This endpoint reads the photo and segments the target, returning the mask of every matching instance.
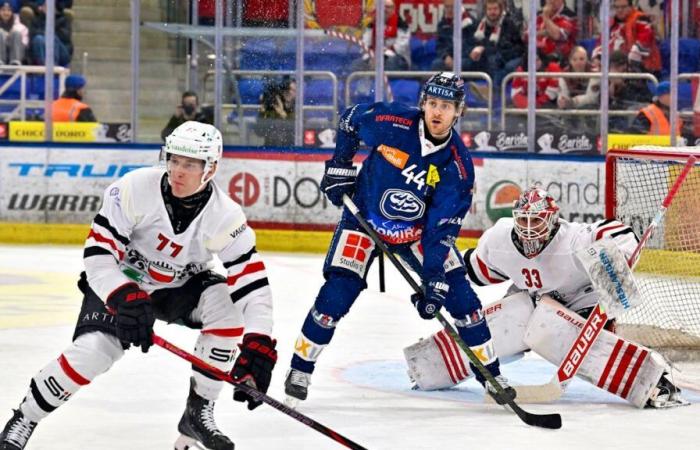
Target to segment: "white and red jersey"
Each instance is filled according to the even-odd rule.
[[[484,285],[503,282],[510,279],[518,290],[527,290],[534,299],[548,293],[567,307],[575,311],[595,305],[597,300],[587,273],[575,256],[576,252],[589,246],[595,241],[606,238],[613,239],[624,255],[629,259],[639,241],[631,228],[616,220],[600,221],[592,224],[568,222],[560,218],[558,231],[542,251],[534,258],[527,258],[520,252],[513,241],[512,234],[514,222],[512,218],[502,218],[482,235],[475,250],[469,250],[465,256],[469,278],[478,285]]]
[[[264,264],[255,249],[255,233],[247,225],[245,216],[240,206],[212,181],[212,193],[206,204],[185,230],[176,234],[171,223],[161,191],[161,181],[165,173],[164,168],[144,168],[130,172],[106,188],[101,208],[94,220],[84,248],[84,262],[90,287],[104,302],[115,289],[126,283],[136,281],[142,289],[150,293],[158,289],[180,287],[193,275],[214,268],[214,255],[218,256],[227,271],[228,290],[234,303],[241,301],[246,327],[246,333],[255,332],[269,335],[272,330],[272,298]]]

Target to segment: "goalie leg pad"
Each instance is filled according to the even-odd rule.
[[[577,374],[581,378],[628,401],[639,408],[643,408],[667,367],[659,354],[647,348],[624,339],[606,330],[602,330],[598,338],[593,344]],[[565,358],[569,348],[576,338],[585,321],[582,317],[567,309],[551,298],[544,296],[540,301],[532,316],[525,335],[525,343],[541,356],[553,364],[558,366]]]
[[[404,355],[407,362],[409,375],[419,389],[428,390],[449,388],[472,376],[468,358],[448,333],[443,330],[404,349]],[[502,359],[517,355],[528,349],[523,340],[529,317],[535,307],[527,293],[519,292],[492,304],[483,310],[492,337],[485,345],[492,345],[493,349],[487,352]],[[477,355],[487,351],[472,347]]]
[[[37,422],[42,419],[69,400],[81,387],[90,383],[96,376],[107,371],[125,352],[117,338],[101,332],[91,332],[80,336],[56,359],[52,361],[31,379],[29,389],[20,407],[24,415],[33,422]]]

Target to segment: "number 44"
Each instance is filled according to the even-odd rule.
[[[410,184],[411,182],[415,182],[419,190],[422,190],[425,184],[425,179],[426,171],[422,170],[418,173],[413,173],[417,166],[416,164],[413,164],[403,169],[401,173],[406,179],[406,184]]]

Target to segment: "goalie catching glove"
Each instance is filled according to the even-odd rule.
[[[265,335],[255,333],[251,333],[244,336],[242,344],[239,344],[240,354],[235,363],[231,374],[234,380],[238,382],[244,382],[253,381],[253,386],[259,391],[263,393],[267,393],[271,379],[271,374],[277,360],[277,353],[275,349],[276,341]],[[248,402],[248,409],[252,410],[262,404],[262,402],[256,401],[250,396],[241,390],[234,388],[233,400],[241,402]]]
[[[436,278],[424,284],[424,295],[414,294],[410,297],[412,302],[418,311],[421,318],[428,320],[433,319],[438,313],[444,304],[447,295],[449,291],[449,286],[443,278]]]
[[[136,283],[127,283],[113,292],[106,301],[107,306],[116,316],[116,331],[117,337],[120,341],[142,347],[142,352],[146,353],[152,344],[152,336],[155,319],[149,294],[141,289]]]
[[[325,162],[326,169],[321,183],[320,188],[325,194],[331,203],[336,206],[342,207],[343,203],[343,195],[347,194],[350,198],[355,188],[355,183],[357,176],[357,170],[352,164],[352,162],[337,162],[331,159]]]

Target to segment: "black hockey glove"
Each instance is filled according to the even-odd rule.
[[[428,320],[435,318],[435,317],[444,304],[449,290],[449,286],[443,278],[436,278],[424,284],[424,295],[414,294],[410,297],[412,302],[418,311],[421,318]]]
[[[323,191],[331,203],[336,206],[342,207],[344,193],[351,197],[355,187],[355,183],[357,176],[357,171],[351,162],[343,163],[334,162],[332,159],[325,162],[326,169],[320,187],[321,191]]]
[[[265,335],[254,333],[249,333],[244,336],[242,344],[239,344],[240,354],[235,363],[231,374],[234,380],[241,382],[248,382],[252,380],[256,389],[262,393],[266,393],[270,383],[272,371],[277,360],[277,353],[275,349],[276,341]],[[252,410],[259,406],[261,402],[255,401],[252,397],[240,390],[234,388],[233,400],[241,402],[248,401],[248,409]]]
[[[128,283],[115,290],[106,301],[107,306],[116,313],[116,326],[117,338],[123,342],[129,343],[141,347],[143,353],[147,353],[152,343],[152,336],[155,319],[149,294],[141,289],[136,283]]]

